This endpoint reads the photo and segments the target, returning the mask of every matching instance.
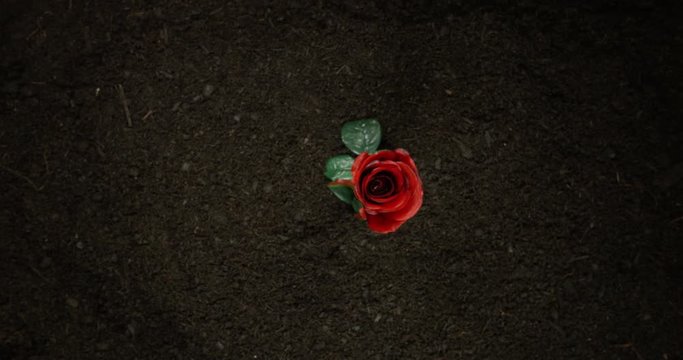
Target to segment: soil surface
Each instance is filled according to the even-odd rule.
[[[4,0],[0,18],[0,359],[682,359],[683,351],[683,62],[682,14],[676,1],[537,2],[533,1],[301,1],[297,5],[270,1],[176,1]],[[327,157],[346,152],[339,138],[343,122],[373,115],[382,122],[385,148],[405,147],[417,162],[425,188],[424,208],[395,234],[376,236],[324,187],[323,166]]]

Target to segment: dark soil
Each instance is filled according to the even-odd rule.
[[[683,358],[683,61],[682,14],[675,1],[542,2],[528,1],[306,1],[296,5],[267,1],[175,1],[3,0],[0,13],[0,359],[650,359]],[[375,115],[384,125],[385,148],[404,147],[414,155],[425,186],[425,206],[394,235],[376,236],[326,189],[322,168],[326,157],[345,152],[339,136],[343,122]]]

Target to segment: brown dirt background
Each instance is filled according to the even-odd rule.
[[[1,2],[0,75],[0,359],[681,359],[683,355],[683,237],[682,14],[676,1],[413,1],[304,1],[297,4],[273,1],[5,1]],[[425,208],[390,237],[374,235],[325,189],[322,168],[326,157],[345,152],[338,136],[342,122],[368,116],[379,117],[385,131],[384,147],[405,147],[414,155],[425,185]],[[116,86],[124,89],[132,124],[129,128]]]

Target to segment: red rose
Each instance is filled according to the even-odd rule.
[[[387,233],[396,231],[401,225],[416,214],[422,204],[423,196],[422,184],[415,164],[407,151],[402,149],[384,150],[372,154],[362,153],[355,159],[351,170],[355,196],[363,206],[359,213],[360,217],[367,220],[370,229],[379,233]]]

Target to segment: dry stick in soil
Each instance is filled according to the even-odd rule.
[[[127,101],[123,87],[121,84],[119,84],[115,86],[117,90],[124,109],[128,127],[132,127],[132,122],[130,112],[129,110]]]
[[[28,183],[37,191],[41,191],[45,186],[46,185],[43,185],[39,187],[29,178],[21,173],[17,171],[7,167],[3,165],[0,165],[0,167],[11,174],[24,180]]]

